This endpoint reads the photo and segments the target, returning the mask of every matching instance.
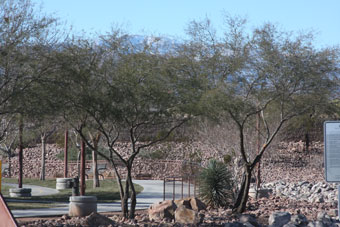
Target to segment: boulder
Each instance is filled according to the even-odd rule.
[[[110,225],[115,226],[115,222],[109,218],[105,216],[101,215],[96,212],[94,212],[89,215],[89,216],[86,217],[86,225],[91,226],[108,226]]]
[[[230,223],[226,223],[222,226],[225,227],[244,227],[244,224],[243,224],[239,222],[234,222]]]
[[[299,226],[294,224],[290,222],[282,226],[285,227],[299,227]]]
[[[256,226],[249,222],[242,223],[243,225],[243,227],[256,227]]]
[[[175,203],[177,207],[182,206],[186,207],[186,208],[190,209],[192,208],[190,203],[190,199],[192,198],[186,198],[182,199],[174,200],[174,204]]]
[[[310,227],[326,227],[328,226],[324,224],[324,223],[320,221],[316,221],[314,222],[309,222],[307,226]]]
[[[295,225],[298,226],[306,226],[308,223],[308,221],[305,215],[299,214],[295,215],[294,214],[291,218],[290,223]]]
[[[250,188],[249,191],[249,196],[253,198],[256,198],[256,193],[259,199],[260,198],[269,198],[270,194],[274,191],[271,189],[265,188],[261,188],[257,189],[257,192],[255,188]]]
[[[184,224],[188,224],[197,225],[201,221],[199,217],[197,212],[193,210],[189,209],[182,205],[175,210],[175,221],[178,223]]]
[[[280,227],[286,224],[290,221],[291,217],[291,214],[287,212],[274,212],[269,216],[269,220],[268,221],[270,226],[276,227]]]
[[[157,203],[151,205],[148,210],[149,219],[152,221],[161,221],[165,218],[170,219],[174,219],[174,214],[177,207],[173,200],[167,200]]]
[[[329,216],[325,211],[321,211],[323,212],[319,212],[317,215],[317,221],[321,222],[326,225],[329,226],[332,224],[332,220]]]
[[[201,211],[202,210],[206,210],[207,208],[206,203],[205,205],[202,201],[195,197],[191,197],[190,200],[191,209],[197,212]]]
[[[188,209],[191,209],[197,212],[201,211],[202,210],[206,210],[207,207],[202,201],[195,197],[190,197],[186,198],[177,200],[174,200],[174,202],[176,205],[178,207],[182,205]]]
[[[253,225],[254,226],[259,226],[258,222],[257,221],[255,216],[250,214],[242,214],[239,219],[240,222],[245,225],[249,226],[249,224]]]

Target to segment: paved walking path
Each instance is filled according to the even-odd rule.
[[[146,209],[152,204],[163,200],[163,181],[157,180],[134,180],[134,183],[141,185],[145,189],[137,195],[137,204],[136,209]],[[45,216],[62,215],[68,213],[68,203],[59,203],[58,207],[41,209],[14,210],[13,209],[12,214],[16,217],[22,217]],[[97,203],[97,211],[100,212],[121,211],[120,202],[115,202],[113,203]],[[26,185],[23,187],[31,187],[32,191],[39,189],[30,185]]]
[[[50,188],[44,187],[33,185],[23,184],[23,188],[31,188],[32,190],[31,195],[34,196],[44,196],[56,194],[58,193],[58,190]],[[3,185],[6,185],[15,188],[17,188],[18,184],[10,183],[3,183]]]
[[[144,188],[142,192],[137,195],[137,202],[136,209],[146,209],[152,204],[158,202],[163,201],[163,180],[134,180],[133,182],[140,185]],[[68,207],[69,203],[56,203],[58,207],[50,208],[38,209],[16,210],[11,211],[15,217],[23,217],[46,216],[50,216],[68,214]],[[112,203],[97,203],[97,212],[103,212],[120,211],[121,209],[120,202],[116,202]],[[30,185],[24,185],[24,187],[32,188],[32,195],[48,195],[58,193],[58,190],[48,188]],[[166,186],[166,199],[172,199],[173,195],[173,182],[168,182]],[[182,186],[178,182],[175,186],[175,195],[177,199],[182,197],[182,193],[181,190]],[[188,196],[187,186],[185,183],[184,188],[186,188],[183,193],[183,198]],[[191,192],[193,192],[193,188],[191,185]],[[10,199],[6,201],[10,201]]]

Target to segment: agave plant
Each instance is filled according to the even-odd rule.
[[[213,159],[209,161],[209,162],[206,168],[204,168],[199,176],[200,186],[200,198],[208,205],[212,207],[226,207],[232,202],[233,196],[233,182],[229,171],[226,164]]]

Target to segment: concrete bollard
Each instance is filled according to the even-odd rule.
[[[31,197],[31,193],[32,189],[30,188],[11,188],[10,187],[9,192],[10,197]]]
[[[57,190],[61,190],[70,188],[72,188],[67,185],[70,185],[66,182],[70,182],[74,179],[72,178],[56,178],[56,188]]]
[[[69,206],[69,216],[73,216],[82,217],[87,216],[93,212],[97,212],[97,197],[95,196],[71,196],[69,200],[70,201]]]

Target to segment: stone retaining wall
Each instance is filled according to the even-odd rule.
[[[197,167],[197,165],[190,165],[189,163],[182,160],[163,160],[165,161],[145,159],[147,160],[135,159],[132,174],[134,178],[152,177],[152,179],[162,179],[171,176],[192,175]],[[40,146],[32,148],[28,148],[24,150],[23,169],[23,174],[24,178],[39,178],[41,167],[41,157]],[[55,178],[64,176],[64,162],[55,156],[64,150],[54,145],[48,144],[47,148],[45,165],[46,167],[46,172],[45,174],[46,178]],[[16,156],[11,159],[11,177],[18,177],[19,170],[18,167],[18,157]],[[68,163],[68,177],[74,177],[78,175],[78,167],[76,162],[73,161]],[[108,163],[107,165],[107,170],[100,172],[106,178],[114,177],[114,172]],[[125,167],[121,165],[118,165],[118,169],[121,175],[125,178]],[[92,161],[86,161],[86,168],[91,169]],[[107,163],[106,161],[100,159],[99,163]],[[91,173],[89,173],[89,174],[91,178]]]

